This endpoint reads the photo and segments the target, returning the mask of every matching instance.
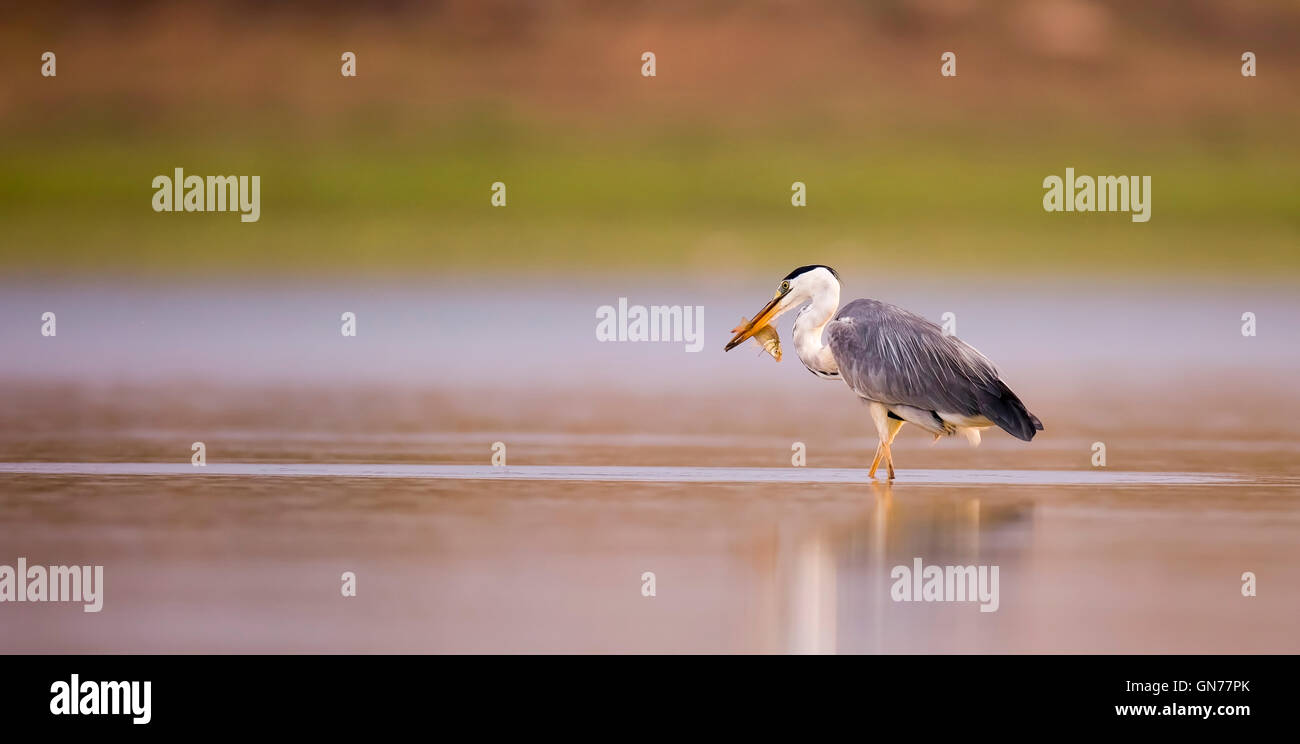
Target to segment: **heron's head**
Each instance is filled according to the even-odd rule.
[[[774,296],[726,346],[724,350],[729,351],[750,338],[759,329],[771,324],[782,314],[826,292],[834,290],[838,296],[839,282],[838,275],[832,268],[822,265],[809,265],[799,267],[783,278]]]

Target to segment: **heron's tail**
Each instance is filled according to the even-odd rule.
[[[1026,441],[1031,441],[1037,431],[1043,430],[1043,426],[1039,419],[1029,412],[1019,398],[1002,382],[998,380],[978,394],[980,411],[985,417],[1016,438]]]

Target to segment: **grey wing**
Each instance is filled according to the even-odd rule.
[[[923,317],[891,305],[873,300],[855,300],[841,309],[827,327],[824,335],[847,385],[862,398],[888,405],[899,416],[936,433],[952,433],[952,424],[944,419],[985,418],[1017,437],[1028,441],[1042,426],[1001,380],[994,365],[978,351],[956,338],[944,335],[940,327]]]

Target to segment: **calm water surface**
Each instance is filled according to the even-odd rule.
[[[0,606],[3,650],[107,651],[1184,652],[1299,652],[1294,619],[1300,616],[1300,394],[1295,391],[1297,299],[1230,288],[1134,298],[1123,288],[1039,288],[1023,302],[892,284],[890,299],[932,316],[957,311],[960,334],[993,356],[1048,429],[1029,445],[991,432],[978,450],[904,430],[895,447],[900,479],[890,487],[864,477],[874,445],[864,411],[841,386],[814,380],[790,357],[780,365],[750,352],[721,354],[727,328],[771,293],[767,286],[684,288],[667,283],[632,290],[496,288],[485,296],[456,287],[354,292],[338,288],[7,287],[0,300],[0,563],[105,565],[104,612],[51,603]],[[706,351],[691,355],[671,345],[595,343],[594,309],[622,294],[643,302],[703,304],[706,309]],[[982,614],[974,603],[902,603],[890,599],[891,569],[920,557],[926,565],[997,565],[999,610]],[[1238,333],[1241,309],[1256,311],[1265,332],[1249,340]],[[342,311],[359,313],[358,338],[339,336]],[[58,337],[36,333],[45,310],[58,311]],[[357,574],[358,597],[340,597],[340,574]],[[207,468],[190,466],[193,442],[206,443]],[[1258,596],[1241,596],[1242,573],[1257,575]],[[496,441],[507,446],[507,468],[489,465]],[[807,468],[790,466],[795,442],[807,451]],[[656,596],[642,596],[643,573],[656,574]],[[1106,467],[1092,465],[1097,442],[1106,445]]]

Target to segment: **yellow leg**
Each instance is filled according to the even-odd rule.
[[[887,432],[886,436],[878,446],[868,476],[874,478],[883,455],[890,480],[894,479],[894,474],[890,452],[890,445],[905,422],[894,419],[888,419],[886,424]]]

